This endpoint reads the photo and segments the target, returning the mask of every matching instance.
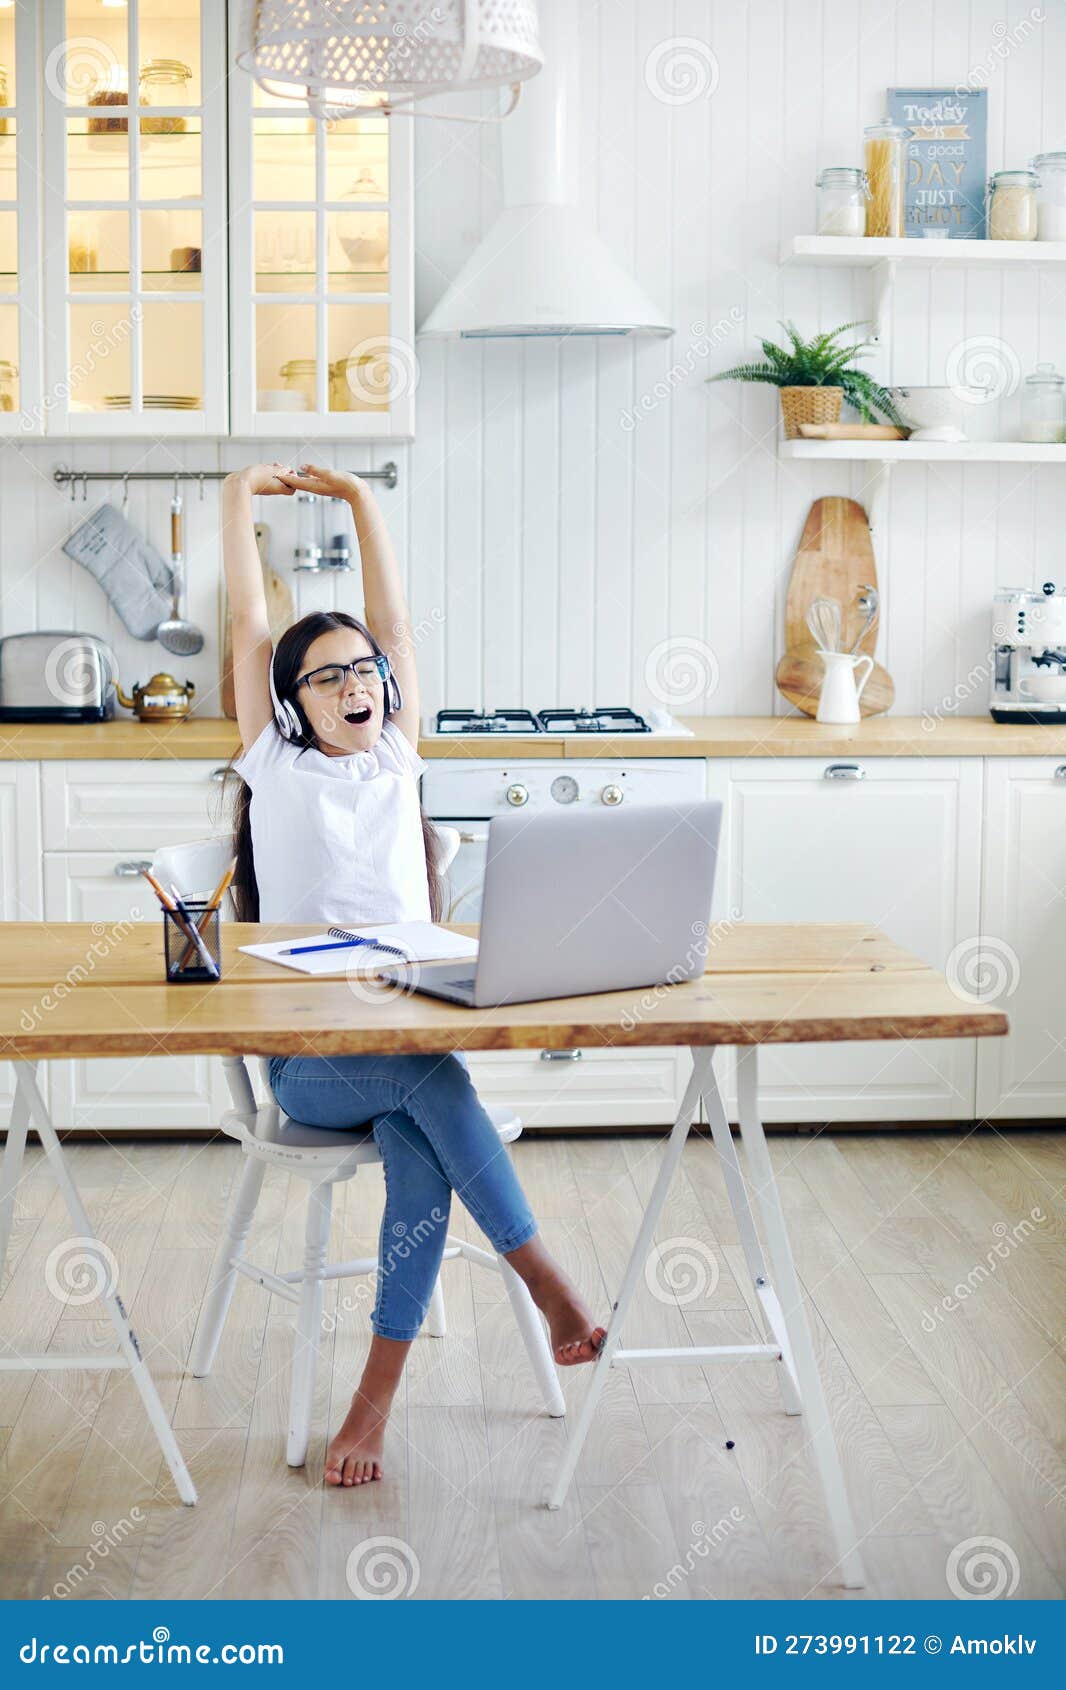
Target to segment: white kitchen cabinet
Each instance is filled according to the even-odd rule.
[[[225,831],[229,825],[223,766],[205,761],[158,761],[72,760],[41,765],[45,919],[99,923],[103,943],[111,932],[121,939],[121,924],[135,919],[161,923],[155,899],[138,872],[160,846],[194,840]],[[216,1125],[227,1100],[219,1062],[207,1057],[81,1060],[50,1063],[54,1120],[61,1127],[87,1126],[141,1130]],[[160,932],[160,979],[162,975],[162,936]]]
[[[470,1074],[484,1103],[513,1106],[526,1128],[635,1126],[673,1123],[692,1069],[688,1049],[647,1047],[613,1052],[603,1050],[470,1052]]]
[[[37,921],[43,917],[39,785],[39,768],[36,764],[5,761],[0,763],[0,919],[7,921]],[[0,1107],[11,1105],[14,1093],[13,1074],[10,1064],[3,1062],[0,1066]],[[46,1064],[41,1076],[47,1085]]]
[[[709,765],[708,796],[720,796],[725,806],[716,913],[761,922],[865,922],[876,926],[934,967],[945,969],[953,949],[978,935],[982,761],[885,757],[858,759],[756,759]],[[976,1040],[769,1046],[759,1059],[763,1110],[767,1120],[804,1122],[970,1119],[976,1110]],[[723,1065],[723,1075],[732,1087],[732,1063]]]
[[[227,239],[225,170],[227,61],[225,9],[207,0],[133,0],[111,8],[94,0],[43,0],[43,137],[45,174],[43,275],[48,433],[81,436],[212,437],[227,431]]]
[[[413,123],[373,116],[326,120],[312,117],[305,102],[268,94],[241,68],[232,68],[229,78],[229,172],[231,277],[235,307],[231,315],[232,433],[275,438],[394,439],[411,438],[417,369],[414,340],[412,189]],[[249,9],[242,0],[230,0],[230,56],[245,44]]]
[[[1060,1118],[1066,1115],[1066,994],[1062,991],[1066,950],[1066,765],[1055,758],[989,759],[985,778],[980,953],[966,960],[973,989],[990,1001],[998,1002],[1009,1016],[1012,1031],[1004,1038],[978,1041],[978,1113],[981,1118]]]
[[[185,843],[227,830],[226,766],[200,760],[127,762],[86,759],[42,764],[44,848],[48,851],[98,851],[148,855],[161,845]]]
[[[206,1056],[159,1057],[56,1060],[49,1063],[53,1120],[58,1127],[122,1128],[150,1132],[159,1128],[214,1127],[228,1102],[219,1061]],[[160,980],[163,976],[162,924],[156,900],[138,872],[139,865],[152,860],[151,844],[138,853],[94,852],[46,852],[44,858],[44,914],[46,920],[94,923],[98,944],[120,943],[129,922],[148,921],[159,930]]]

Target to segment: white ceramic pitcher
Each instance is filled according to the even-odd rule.
[[[816,718],[819,722],[837,724],[858,723],[861,718],[859,701],[874,666],[874,659],[867,654],[855,654],[820,650],[819,654],[823,661],[825,669]],[[856,672],[862,665],[866,666],[861,679],[856,683]]]

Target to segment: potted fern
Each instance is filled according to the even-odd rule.
[[[742,364],[710,377],[709,381],[734,380],[775,385],[781,390],[781,406],[786,438],[799,438],[799,424],[837,422],[845,398],[865,423],[882,418],[898,427],[904,426],[891,395],[869,373],[856,367],[855,360],[868,355],[872,343],[866,339],[842,346],[841,337],[854,328],[864,326],[861,321],[851,322],[805,341],[791,321],[783,321],[789,344],[786,348],[760,337],[764,361]]]

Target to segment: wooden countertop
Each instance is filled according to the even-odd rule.
[[[504,741],[490,737],[424,738],[419,745],[425,759],[635,758],[862,757],[899,757],[1066,756],[1066,727],[998,725],[985,715],[941,720],[887,716],[844,727],[823,726],[806,717],[687,717],[693,737],[645,735],[508,738]],[[0,759],[17,761],[99,759],[228,761],[240,747],[236,724],[225,718],[193,717],[177,724],[143,724],[130,717],[103,724],[0,724]]]
[[[717,949],[734,948],[733,968],[711,965],[701,978],[680,984],[476,1010],[386,988],[372,991],[364,978],[323,980],[272,968],[270,979],[238,974],[232,944],[251,930],[228,928],[223,981],[215,985],[167,985],[161,982],[160,935],[155,931],[154,957],[139,929],[115,935],[111,951],[99,924],[16,924],[5,959],[12,965],[0,990],[0,1056],[15,1058],[175,1054],[323,1054],[540,1048],[591,1048],[913,1039],[1002,1035],[1009,1029],[1006,1015],[949,986],[944,978],[871,929],[842,926],[736,926]],[[94,940],[118,970],[108,979],[87,946]],[[47,945],[57,966],[50,982],[41,978],[39,958]]]

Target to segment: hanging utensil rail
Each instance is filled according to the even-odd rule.
[[[198,470],[182,469],[166,471],[77,470],[61,465],[53,471],[53,481],[58,486],[71,485],[71,499],[76,498],[76,483],[82,482],[82,499],[87,498],[87,483],[91,481],[156,482],[199,481],[202,487],[204,482],[224,480],[231,472],[226,470]],[[398,482],[398,466],[393,460],[378,469],[369,469],[355,472],[362,480],[382,482],[388,489],[394,489]]]

